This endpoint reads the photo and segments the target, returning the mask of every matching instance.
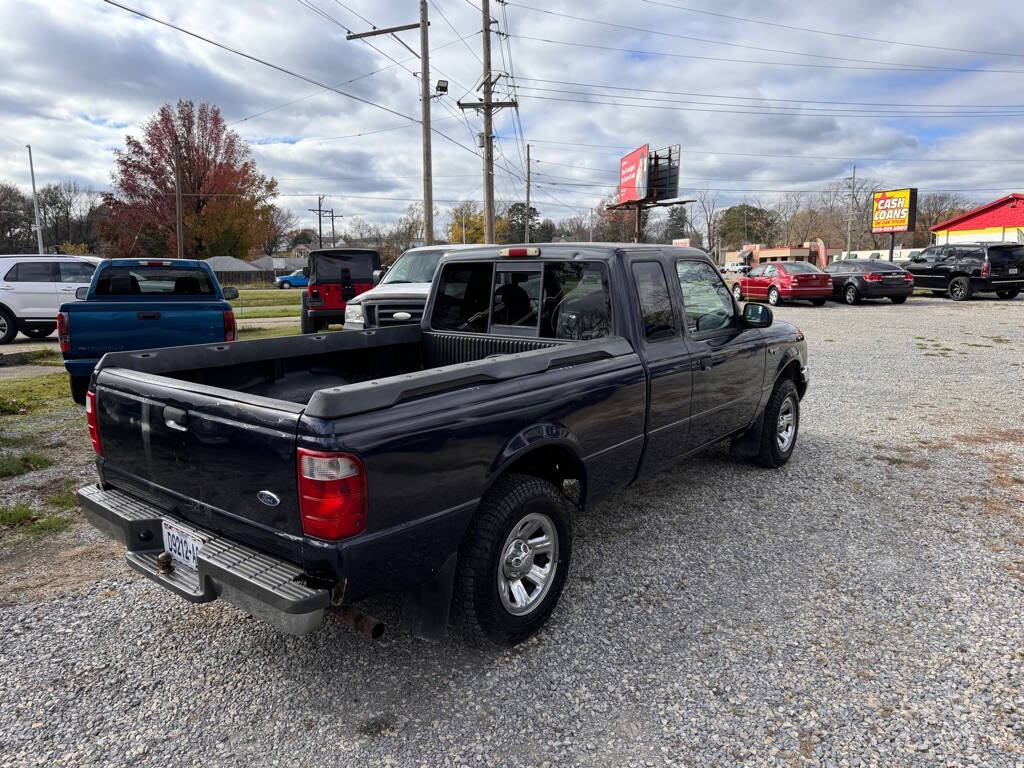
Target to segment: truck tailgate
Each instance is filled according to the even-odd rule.
[[[76,303],[69,315],[70,332],[74,355],[78,357],[100,356],[108,352],[224,341],[224,310],[229,306],[221,300],[211,301],[148,301],[116,302],[92,301]]]
[[[231,393],[191,383],[118,368],[102,369],[97,377],[96,406],[103,456],[102,473],[107,483],[136,493],[196,525],[232,537],[244,535],[245,540],[297,562],[301,560],[300,540],[302,529],[298,506],[296,470],[296,429],[302,406],[247,395],[245,401],[229,399]]]

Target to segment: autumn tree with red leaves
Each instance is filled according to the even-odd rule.
[[[244,258],[261,240],[264,227],[261,219],[276,191],[276,182],[260,174],[245,143],[235,132],[227,128],[218,108],[203,102],[198,108],[190,101],[181,100],[174,106],[166,103],[144,127],[141,140],[128,135],[125,149],[115,151],[115,169],[112,175],[114,191],[105,196],[109,212],[103,230],[110,256],[133,256],[172,257],[176,255],[176,205],[174,175],[174,140],[177,135],[181,150],[181,180],[183,200],[184,257],[195,258],[223,255]]]

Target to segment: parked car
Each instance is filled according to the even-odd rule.
[[[952,245],[935,245],[927,247],[909,262],[906,269],[913,275],[917,287],[931,289],[935,295],[947,295],[955,301],[967,300],[975,293],[995,293],[1000,299],[1014,299],[1024,287],[1024,246],[1014,243],[970,243]]]
[[[851,305],[857,304],[863,299],[888,298],[895,304],[903,304],[914,291],[914,279],[912,275],[900,267],[886,261],[870,260],[845,260],[834,262],[826,266],[824,270],[832,280],[833,298]]]
[[[0,257],[0,346],[12,342],[19,331],[33,339],[45,338],[56,330],[55,318],[61,302],[73,300],[77,289],[89,285],[95,266],[84,258],[67,256],[12,255]]]
[[[379,252],[375,250],[341,248],[314,250],[309,253],[309,279],[306,292],[302,295],[300,325],[303,334],[315,333],[326,329],[331,323],[344,323],[347,302],[356,296],[371,289],[380,278],[381,264]]]
[[[793,261],[795,262],[769,262],[758,265],[734,283],[732,290],[737,301],[765,299],[772,305],[777,305],[783,301],[794,300],[809,300],[816,306],[821,306],[832,293],[831,279],[812,263]]]
[[[192,603],[223,598],[295,635],[314,631],[332,604],[354,620],[357,601],[381,592],[403,592],[408,623],[417,635],[440,636],[451,614],[469,635],[505,647],[525,640],[543,625],[560,597],[571,560],[573,519],[617,490],[722,440],[731,440],[734,453],[771,468],[786,464],[795,449],[808,376],[804,335],[760,304],[737,305],[713,263],[697,249],[660,246],[558,243],[539,246],[486,246],[442,258],[421,324],[378,328],[373,334],[354,332],[107,354],[95,371],[86,410],[101,482],[83,487],[77,495],[90,520],[126,545],[129,565]]]
[[[235,319],[229,300],[238,297],[237,288],[221,288],[211,268],[204,261],[113,259],[104,262],[97,268],[90,285],[78,288],[76,301],[61,304],[57,316],[57,328],[65,368],[69,374],[72,397],[77,404],[85,404],[90,377],[96,364],[106,353],[162,347],[235,341],[236,335]]]
[[[285,275],[275,278],[274,285],[281,289],[289,289],[293,287],[307,287],[309,282],[308,273],[308,268],[302,268]]]
[[[446,254],[481,247],[478,245],[448,245],[415,247],[406,251],[387,269],[378,285],[347,302],[344,322],[346,330],[420,322],[431,286],[431,281],[442,256]]]

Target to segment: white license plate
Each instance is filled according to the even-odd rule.
[[[197,564],[198,553],[202,545],[202,540],[194,534],[174,524],[164,520],[162,526],[164,548],[175,562],[193,569],[197,569]]]
[[[1018,274],[1019,271],[1017,267],[1012,267],[1008,269],[1009,274]]]

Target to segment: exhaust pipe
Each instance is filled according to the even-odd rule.
[[[381,621],[351,606],[342,606],[338,612],[342,622],[365,637],[370,640],[378,640],[384,635],[386,627]]]

